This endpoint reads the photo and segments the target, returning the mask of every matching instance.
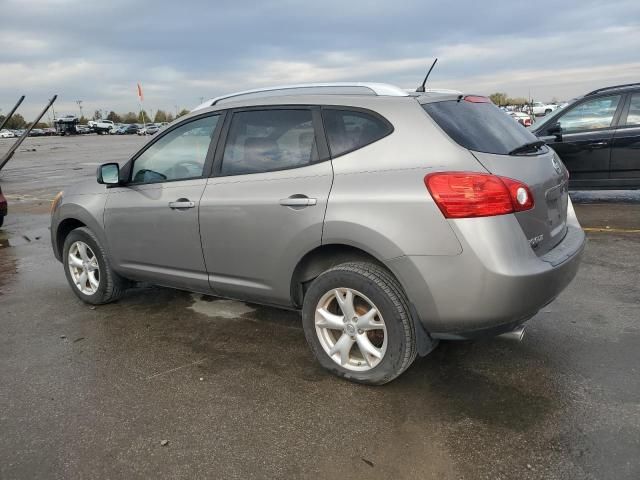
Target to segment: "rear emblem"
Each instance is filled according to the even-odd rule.
[[[532,248],[536,248],[544,239],[544,235],[539,235],[530,239],[529,240],[530,245]]]
[[[552,164],[555,170],[558,174],[562,174],[562,168],[560,163],[555,154],[552,157]]]

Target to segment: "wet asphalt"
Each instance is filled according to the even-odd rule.
[[[578,216],[588,232],[588,243],[579,275],[564,293],[531,320],[524,341],[518,344],[498,339],[464,343],[444,343],[391,384],[375,388],[352,384],[324,373],[309,355],[297,313],[150,286],[135,287],[118,303],[94,308],[81,303],[68,288],[61,266],[51,254],[48,227],[48,203],[58,190],[79,179],[92,177],[99,162],[125,160],[145,139],[94,137],[29,139],[0,176],[0,185],[10,201],[10,214],[0,233],[0,479],[47,478],[370,478],[391,479],[639,479],[640,475],[640,196],[638,192],[574,192]],[[0,139],[0,154],[11,142]]]

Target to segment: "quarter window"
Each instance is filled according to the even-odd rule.
[[[598,98],[585,101],[569,111],[558,119],[564,133],[601,129],[610,127],[620,99],[620,95]]]
[[[182,125],[167,133],[155,142],[134,161],[131,178],[133,183],[153,183],[202,177],[204,173],[204,167],[209,146],[220,115],[215,115],[196,120]]]
[[[316,160],[318,156],[311,110],[305,109],[276,109],[238,112],[233,115],[222,160],[221,175],[234,175],[267,172],[305,166]]]
[[[392,132],[392,128],[390,124],[381,118],[365,112],[337,109],[323,108],[322,113],[324,126],[332,156],[335,157],[360,148],[370,144],[386,136]]]
[[[626,121],[626,125],[640,125],[640,93],[636,93],[631,96],[631,99],[628,113]]]

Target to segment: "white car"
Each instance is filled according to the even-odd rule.
[[[541,102],[534,102],[531,106],[527,105],[522,109],[528,113],[531,108],[533,115],[547,115],[559,107],[554,104],[548,104]]]
[[[1,131],[0,132],[0,138],[15,138],[16,136],[14,133],[14,132],[4,129]]]
[[[88,122],[88,126],[95,132],[99,134],[107,134],[114,130],[114,122],[110,120],[102,119],[97,120]]]

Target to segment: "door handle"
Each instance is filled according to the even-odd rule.
[[[595,142],[589,143],[588,146],[592,148],[600,148],[608,146],[608,141],[597,141]]]
[[[174,209],[179,209],[177,210],[193,208],[195,207],[195,202],[185,199],[181,198],[176,201],[170,202],[168,204],[169,208]]]
[[[311,198],[304,196],[293,196],[286,198],[279,201],[279,205],[290,207],[301,207],[312,206],[317,204],[317,198]]]

